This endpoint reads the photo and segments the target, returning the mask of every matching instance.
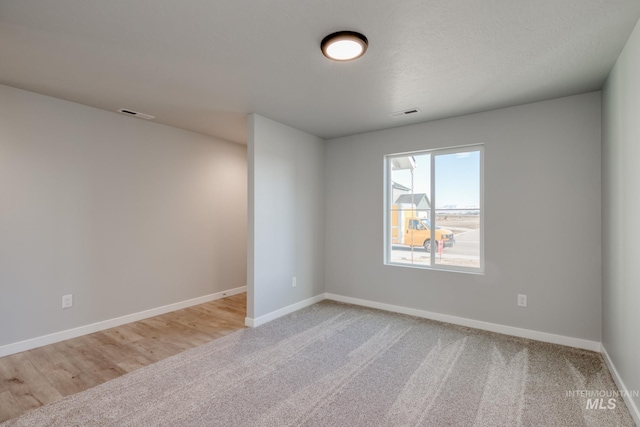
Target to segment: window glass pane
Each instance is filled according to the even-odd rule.
[[[450,154],[435,155],[435,211],[436,241],[438,245],[436,249],[435,264],[459,267],[474,268],[480,268],[481,247],[480,242],[481,207],[480,200],[480,151],[467,151]]]
[[[431,173],[431,154],[422,154],[418,155],[396,156],[388,158],[388,167],[390,171],[390,208],[388,214],[390,240],[390,248],[388,248],[388,262],[404,264],[427,266],[431,265],[431,257],[428,251],[430,239],[430,225],[429,220],[431,209],[431,189],[430,185]]]
[[[482,188],[482,145],[477,145],[386,156],[387,196],[385,204],[386,237],[385,262],[402,265],[464,271],[483,271]]]

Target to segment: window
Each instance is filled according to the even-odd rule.
[[[389,155],[385,156],[386,189],[385,194],[385,264],[471,272],[483,272],[483,145],[459,147]]]

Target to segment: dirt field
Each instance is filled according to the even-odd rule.
[[[445,228],[449,228],[456,234],[466,231],[480,228],[480,215],[451,214],[438,214],[436,217],[436,225]]]

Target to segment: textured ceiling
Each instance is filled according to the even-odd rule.
[[[267,1],[245,0],[0,0],[0,83],[112,111],[124,107],[156,116],[155,121],[241,143],[246,143],[246,114],[254,112],[324,138],[329,138],[542,100],[600,89],[640,15],[639,0],[438,0],[275,0]],[[343,29],[360,31],[368,37],[371,46],[364,57],[349,63],[334,63],[323,57],[318,44],[326,34]],[[392,119],[387,113],[418,107],[420,114]]]

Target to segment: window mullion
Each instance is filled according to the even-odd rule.
[[[435,244],[436,234],[436,228],[435,221],[436,223],[435,212],[435,159],[436,155],[432,154],[430,157],[430,216],[430,248],[431,246],[430,255],[430,264],[433,268],[435,265],[435,255],[437,248]]]

